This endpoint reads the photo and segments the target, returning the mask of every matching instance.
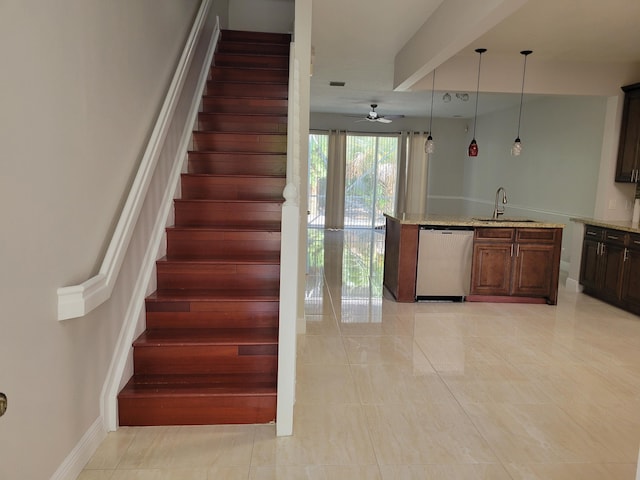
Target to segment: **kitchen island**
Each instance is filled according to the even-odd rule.
[[[546,303],[556,305],[563,224],[544,222],[527,219],[501,217],[496,220],[488,218],[429,215],[424,216],[406,215],[399,217],[385,214],[386,220],[384,271],[383,285],[398,302],[415,302],[420,229],[437,228],[465,229],[473,230],[473,248],[469,294],[464,297],[468,301]]]

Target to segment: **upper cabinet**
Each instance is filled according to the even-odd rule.
[[[625,94],[622,122],[615,181],[620,182],[635,183],[640,182],[640,83],[622,87]]]

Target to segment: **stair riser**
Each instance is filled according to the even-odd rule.
[[[234,312],[148,312],[146,318],[147,328],[178,329],[188,328],[193,329],[230,328],[244,328],[248,329],[259,328],[278,328],[278,315],[265,312],[259,312],[250,317]]]
[[[189,152],[188,169],[189,173],[200,174],[225,175],[275,175],[280,176],[286,174],[286,155],[271,154],[259,155],[247,155],[231,153],[223,153]]]
[[[285,178],[228,177],[204,176],[185,174],[181,177],[182,199],[215,199],[250,200],[266,200],[281,201],[283,197],[283,192],[285,185]]]
[[[246,83],[235,83],[208,81],[205,95],[210,96],[227,96],[250,97],[255,97],[285,99],[288,97],[288,86],[284,84]]]
[[[287,116],[272,115],[228,114],[202,113],[198,117],[198,130],[203,131],[234,132],[275,133],[287,133]]]
[[[218,46],[218,52],[223,53],[243,53],[254,54],[277,55],[282,55],[287,56],[290,52],[290,44],[285,44],[253,43],[241,42],[221,41]]]
[[[134,369],[136,374],[147,375],[182,375],[227,374],[250,374],[273,373],[277,372],[277,345],[269,345],[245,346],[229,345],[216,347],[206,346],[171,346],[134,348]],[[264,354],[251,354],[252,351],[270,353]]]
[[[221,289],[225,290],[270,288],[277,289],[279,284],[279,276],[280,268],[279,264],[271,265],[245,265],[225,264],[221,265],[169,263],[158,262],[157,267],[157,289]]]
[[[226,81],[255,82],[265,82],[288,83],[289,74],[287,70],[279,69],[260,69],[242,68],[220,67],[212,67],[210,71],[209,80]]]
[[[283,154],[287,152],[287,139],[286,135],[248,134],[250,133],[242,134],[207,132],[194,132],[192,136],[194,150],[225,152],[245,152],[268,153],[278,153]]]
[[[255,424],[268,423],[275,420],[276,410],[276,394],[260,396],[206,396],[202,395],[194,396],[171,396],[128,398],[119,398],[118,402],[119,422],[121,426],[185,425],[236,424]]]
[[[217,97],[203,97],[202,111],[206,113],[226,113],[263,114],[286,115],[288,111],[288,101],[285,99],[267,99],[248,97],[239,97],[235,98]]]
[[[166,328],[190,329],[201,328],[278,328],[279,301],[195,301],[191,302],[185,301],[154,301],[146,300],[146,312],[147,328],[153,329]]]
[[[288,45],[291,41],[291,34],[284,33],[264,32],[255,32],[236,30],[225,30],[222,31],[221,38],[221,42],[244,42],[270,44],[284,44]]]
[[[281,245],[281,236],[279,232],[206,232],[178,230],[170,229],[167,233],[167,258],[179,257],[183,259],[187,258],[202,259],[214,257],[219,258],[224,255],[259,254],[257,255],[279,254]]]
[[[248,54],[239,54],[218,52],[215,56],[214,64],[218,66],[237,67],[244,68],[248,67],[253,68],[273,68],[286,69],[289,65],[289,58],[284,56],[268,56]]]
[[[215,226],[234,225],[259,226],[276,222],[281,222],[282,210],[281,204],[261,202],[257,204],[250,202],[237,202],[233,203],[201,201],[175,200],[175,226],[204,226],[211,225]]]

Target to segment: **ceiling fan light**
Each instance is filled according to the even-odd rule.
[[[447,103],[451,102],[452,98],[450,94],[448,92],[443,95],[443,102]]]

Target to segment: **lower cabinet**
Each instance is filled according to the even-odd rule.
[[[640,235],[617,230],[604,228],[590,225],[586,225],[582,252],[580,276],[580,282],[583,286],[586,293],[635,313],[640,313]]]
[[[557,294],[562,230],[554,228],[476,228],[475,233],[470,295],[483,296],[504,296],[544,298],[550,304],[557,304]]]

